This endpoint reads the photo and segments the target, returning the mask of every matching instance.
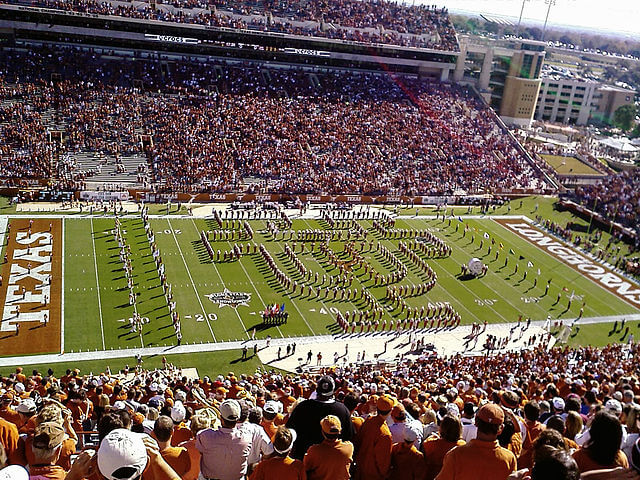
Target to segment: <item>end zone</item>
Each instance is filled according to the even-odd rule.
[[[640,286],[619,275],[606,266],[600,264],[584,255],[571,246],[542,231],[533,225],[521,220],[493,219],[499,224],[546,252],[551,256],[585,276],[604,289],[633,306],[640,309]]]
[[[15,218],[10,220],[7,233],[6,262],[3,261],[1,272],[3,281],[0,287],[0,303],[2,310],[0,325],[0,355],[11,355],[56,352],[60,351],[61,326],[62,272],[62,219],[39,219]]]

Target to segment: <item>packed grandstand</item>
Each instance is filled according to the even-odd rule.
[[[445,55],[461,51],[446,8],[378,0],[283,0],[132,2],[116,0],[11,0],[0,6],[20,7],[22,26],[34,21],[33,32],[15,32],[0,43],[0,186],[16,202],[62,192],[75,199],[96,180],[109,160],[118,168],[106,191],[135,190],[170,199],[179,194],[230,194],[297,196],[352,195],[391,198],[455,198],[458,205],[481,205],[481,214],[510,202],[500,195],[557,194],[560,189],[473,88],[382,62],[375,48],[395,47],[389,57],[420,54],[434,64],[452,61]],[[481,356],[424,354],[416,359],[399,358],[394,362],[363,362],[336,364],[289,373],[263,368],[254,373],[210,372],[188,375],[165,358],[161,369],[144,370],[140,355],[137,367],[99,374],[73,369],[60,372],[54,364],[27,373],[20,367],[0,379],[0,480],[48,479],[171,480],[508,480],[640,479],[640,350],[627,325],[626,343],[600,347],[547,347],[551,332],[522,351],[487,351]],[[588,212],[592,216],[613,234],[608,247],[593,256],[630,275],[640,272],[635,252],[640,246],[638,170],[614,175],[564,194]],[[109,18],[175,29],[175,35],[140,34],[176,44],[150,52],[147,43],[119,43],[119,30],[109,46],[84,24],[85,19]],[[178,45],[201,44],[184,25],[211,28],[218,48],[237,48],[218,56],[178,50]],[[241,216],[214,217],[216,230],[198,232],[212,264],[215,255],[208,238],[227,237]],[[577,247],[596,240],[539,216],[536,224]],[[144,206],[140,211],[158,269],[169,306],[176,308]],[[315,42],[313,49],[252,43],[255,33]],[[327,225],[342,222],[354,230],[364,252],[367,231],[355,224],[353,217],[322,215]],[[267,228],[275,241],[281,224],[291,227],[287,214],[268,210]],[[284,303],[261,314],[273,327],[287,321]],[[332,44],[338,50],[360,47],[358,58],[331,57],[318,46]],[[129,271],[131,247],[125,243],[113,202],[120,253]],[[289,55],[291,49],[305,58],[294,63],[264,61],[272,51]],[[424,229],[411,245],[417,248],[429,238],[451,253],[449,246]],[[282,251],[306,274],[294,244]],[[403,264],[378,242],[394,270]],[[280,270],[261,243],[260,249],[273,273]],[[481,251],[486,238],[489,256],[496,239],[478,234]],[[425,261],[416,261],[434,280],[438,277]],[[623,238],[629,245],[627,254],[613,244]],[[240,258],[243,249],[236,244],[229,257]],[[253,230],[245,221],[240,228],[252,239]],[[129,34],[146,32],[145,27],[131,26]],[[355,241],[344,250],[357,257]],[[493,341],[508,343],[514,331]],[[319,247],[337,266],[329,247]],[[129,305],[137,303],[132,281]],[[259,59],[241,49],[261,52]],[[387,286],[387,297],[400,298]],[[238,43],[226,34],[250,41]]]

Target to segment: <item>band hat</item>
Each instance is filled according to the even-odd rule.
[[[320,423],[322,430],[325,434],[340,434],[342,430],[341,422],[339,418],[333,415],[328,415],[322,419]]]
[[[233,422],[237,422],[240,417],[241,413],[241,408],[239,404],[236,400],[231,399],[227,399],[221,404],[219,408],[220,414],[223,419],[227,421]]]
[[[29,474],[25,468],[19,465],[10,465],[0,470],[0,480],[29,480]]]
[[[38,425],[35,430],[33,440],[33,447],[38,449],[47,450],[53,449],[61,445],[65,437],[65,431],[57,422],[43,422]]]
[[[115,429],[108,434],[101,442],[97,455],[97,461],[99,472],[109,480],[131,480],[136,478],[141,475],[147,465],[148,459],[146,449],[143,440],[143,434],[138,434],[125,429]]]

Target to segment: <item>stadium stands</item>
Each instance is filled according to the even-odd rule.
[[[263,180],[252,187],[255,191],[285,193],[422,194],[481,193],[515,188],[542,189],[546,185],[494,119],[493,113],[470,92],[458,86],[400,76],[335,71],[313,72],[297,69],[268,69],[259,64],[234,64],[175,61],[164,70],[158,61],[146,59],[125,60],[79,51],[41,49],[25,52],[3,51],[2,128],[12,143],[4,147],[3,156],[9,167],[1,177],[12,179],[46,177],[53,165],[65,166],[64,187],[80,188],[90,175],[81,169],[69,179],[68,163],[53,160],[68,155],[147,156],[154,185],[159,191],[222,192],[240,190],[245,176]],[[45,132],[53,129],[51,117],[64,124],[63,142],[52,151]],[[135,81],[143,82],[144,90],[133,88]],[[28,160],[16,164],[15,156]],[[152,140],[144,146],[143,136]]]
[[[435,49],[446,51],[459,51],[456,35],[446,10],[424,5],[410,6],[388,1],[334,0],[328,2],[316,0],[305,2],[300,1],[282,2],[260,1],[231,2],[224,0],[210,3],[201,0],[175,1],[170,4],[158,4],[147,2],[132,3],[113,0],[96,1],[56,0],[34,0],[28,5],[71,11],[182,23],[187,23],[235,29],[242,29],[345,40],[367,43],[385,44]]]
[[[58,471],[68,471],[74,450],[98,442],[87,432],[96,428],[101,442],[98,454],[106,457],[109,440],[101,440],[118,426],[135,431],[160,434],[159,425],[173,422],[173,431],[158,437],[162,454],[172,468],[186,472],[192,464],[196,479],[201,459],[197,451],[204,452],[208,473],[219,468],[236,468],[209,455],[212,430],[200,436],[197,432],[211,425],[217,429],[221,420],[225,429],[236,429],[255,453],[254,463],[278,446],[278,426],[287,424],[289,415],[304,402],[307,415],[295,417],[298,430],[310,444],[321,442],[320,425],[309,419],[324,416],[322,402],[307,399],[315,392],[320,400],[334,397],[348,409],[356,433],[352,439],[357,453],[367,445],[376,414],[386,416],[385,408],[396,405],[387,423],[399,443],[391,449],[390,437],[385,451],[379,443],[373,454],[385,472],[397,476],[397,469],[423,469],[423,461],[430,465],[431,479],[436,473],[431,456],[439,463],[447,450],[466,442],[471,449],[487,441],[482,421],[504,425],[509,432],[491,441],[513,453],[500,453],[505,458],[518,459],[519,467],[531,468],[531,452],[534,465],[545,456],[536,447],[536,437],[560,435],[561,450],[574,455],[582,473],[598,468],[638,466],[638,433],[640,425],[640,382],[637,375],[638,344],[621,346],[541,349],[483,357],[426,358],[387,366],[371,363],[296,375],[268,372],[189,379],[169,363],[162,371],[126,370],[117,374],[83,375],[76,369],[56,378],[53,372],[25,374],[21,368],[1,379],[0,427],[5,433],[1,438],[9,463],[33,467],[41,442],[55,448],[66,436],[54,433],[62,429],[70,439],[62,446],[62,453],[52,461]],[[424,444],[425,459],[411,467],[394,457],[404,440],[421,447],[440,422],[466,425],[442,433],[452,444],[441,451]],[[603,463],[603,455],[593,454],[593,448],[612,436],[619,435],[613,444],[611,464]],[[244,450],[229,457],[238,469],[252,471]],[[340,433],[340,419],[323,420],[325,433]],[[492,460],[491,448],[475,455],[476,469]],[[564,419],[574,416],[581,421],[567,434]],[[236,444],[224,443],[214,447],[230,456]],[[493,471],[493,476],[478,475],[478,479],[507,480]],[[176,462],[181,451],[187,451],[190,461]],[[342,404],[329,409],[341,417]],[[355,479],[363,467],[362,462],[355,464]],[[384,423],[378,434],[391,436]],[[103,474],[106,458],[97,461]],[[111,468],[129,465],[122,459]],[[241,426],[246,420],[261,427]],[[166,450],[180,443],[185,449]],[[630,470],[624,478],[638,479]],[[243,474],[221,478],[244,479]],[[469,430],[475,421],[479,431]],[[610,427],[600,429],[603,422]],[[467,478],[443,476],[437,478]]]
[[[631,228],[640,234],[640,226],[637,221],[640,215],[640,192],[637,187],[640,177],[640,172],[636,169],[609,176],[596,184],[576,188],[576,195],[577,201],[589,209],[594,209],[608,219]]]

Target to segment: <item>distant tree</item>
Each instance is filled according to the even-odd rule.
[[[573,43],[573,39],[566,34],[562,34],[558,39],[561,43],[568,45]]]
[[[530,27],[526,29],[528,31],[530,38],[531,38],[535,40],[541,40],[542,38],[542,31],[540,28],[536,27]]]
[[[634,126],[636,113],[636,109],[635,105],[631,104],[629,105],[624,105],[618,108],[614,113],[614,117],[613,121],[616,126],[625,132],[630,130]]]
[[[636,124],[632,131],[630,135],[631,138],[636,138],[640,137],[640,124]]]

